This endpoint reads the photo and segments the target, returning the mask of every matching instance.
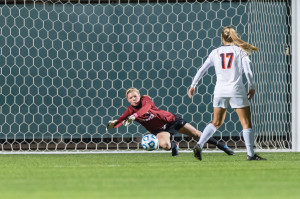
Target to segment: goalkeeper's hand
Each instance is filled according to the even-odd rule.
[[[106,128],[106,132],[108,129],[114,128],[114,127],[118,120],[111,120],[113,121],[109,121]]]
[[[128,117],[129,118],[122,123],[126,126],[127,126],[131,123],[136,119],[137,115],[135,112],[134,114]]]

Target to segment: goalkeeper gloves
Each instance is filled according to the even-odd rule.
[[[112,120],[108,122],[106,129],[106,131],[109,129],[114,128],[114,127],[118,120]]]
[[[135,113],[134,114],[128,117],[129,118],[122,123],[126,126],[127,126],[135,120],[138,115]]]

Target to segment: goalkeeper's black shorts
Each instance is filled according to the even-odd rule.
[[[175,121],[167,123],[167,124],[157,131],[156,131],[152,134],[156,135],[161,132],[168,132],[172,135],[175,135],[178,131],[180,129],[187,123],[185,120],[180,117],[176,115],[174,115],[175,117]]]

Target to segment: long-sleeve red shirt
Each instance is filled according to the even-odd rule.
[[[175,121],[175,118],[173,114],[169,112],[162,110],[158,109],[152,101],[148,96],[142,96],[140,100],[140,102],[139,106],[135,107],[131,105],[130,105],[118,120],[114,128],[121,126],[123,121],[125,120],[130,116],[135,113],[138,115],[135,120],[136,121],[146,128],[150,133],[154,133],[156,131],[161,129],[167,123]]]

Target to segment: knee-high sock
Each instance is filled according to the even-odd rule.
[[[200,148],[203,148],[204,144],[208,141],[211,136],[212,138],[212,136],[216,131],[216,127],[214,125],[210,124],[208,124],[205,128],[198,142],[198,143],[200,146]]]
[[[171,142],[171,146],[170,150],[177,147],[176,142],[172,140]]]
[[[251,157],[254,156],[254,148],[253,150],[254,144],[254,133],[251,128],[247,129],[243,129],[243,136],[245,143],[247,151],[247,155]]]

